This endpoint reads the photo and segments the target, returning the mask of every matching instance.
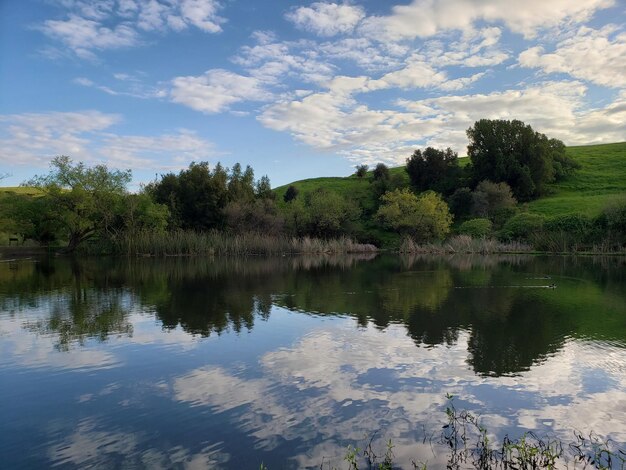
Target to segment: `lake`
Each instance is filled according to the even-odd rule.
[[[344,458],[349,446],[372,447],[380,456],[391,438],[396,465],[412,469],[412,460],[446,468],[446,449],[441,437],[450,394],[455,408],[475,414],[493,439],[522,436],[526,431],[571,442],[575,430],[587,436],[590,431],[626,450],[626,258],[498,256],[415,257],[355,256],[338,257],[287,257],[272,259],[149,259],[25,260],[0,263],[0,466],[4,468],[199,468],[258,469],[262,462],[272,469],[332,466],[347,468]]]

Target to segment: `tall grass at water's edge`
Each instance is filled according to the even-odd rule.
[[[379,250],[372,244],[360,244],[347,237],[342,237],[335,239],[323,239],[307,237],[298,238],[281,235],[271,235],[252,233],[231,234],[215,231],[203,233],[188,231],[178,231],[163,233],[145,231],[133,234],[124,234],[112,240],[110,249],[113,253],[138,256],[185,256],[208,255],[270,255],[291,254],[354,253],[374,252]]]
[[[515,241],[507,242],[501,242],[495,239],[483,238],[473,238],[467,235],[458,235],[446,240],[442,242],[428,243],[421,244],[406,236],[402,241],[399,248],[399,253],[427,253],[434,254],[477,253],[481,254],[502,253],[528,253],[534,251],[532,246],[524,243]]]

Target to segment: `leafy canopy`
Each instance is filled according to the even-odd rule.
[[[428,191],[417,196],[406,188],[387,192],[381,198],[382,203],[377,213],[377,219],[385,226],[398,232],[412,236],[421,241],[427,241],[435,239],[443,239],[449,232],[452,221],[452,217],[446,204],[439,194]]]
[[[417,192],[432,190],[446,194],[451,194],[457,187],[461,172],[458,162],[458,154],[449,148],[442,150],[429,147],[423,151],[419,150],[415,150],[411,157],[407,159],[406,166],[406,170],[409,175],[411,183]]]
[[[75,164],[68,156],[60,156],[52,159],[50,172],[46,175],[36,177],[26,183],[26,185],[38,188],[50,202],[48,217],[62,226],[68,241],[67,251],[72,251],[82,242],[91,237],[99,231],[108,232],[113,228],[119,215],[120,203],[126,193],[126,187],[131,181],[131,171],[109,170],[106,165],[97,165],[93,167],[87,167],[81,162]]]
[[[490,180],[496,183],[505,182],[510,186],[516,198],[521,201],[527,201],[545,194],[547,190],[547,184],[564,177],[577,168],[577,164],[565,155],[565,145],[559,140],[549,138],[545,135],[534,131],[531,126],[517,120],[497,120],[481,119],[466,131],[470,142],[468,146],[468,155],[471,160],[474,181]]]

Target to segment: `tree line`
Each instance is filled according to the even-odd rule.
[[[418,148],[406,161],[405,171],[409,180],[380,162],[370,173],[367,165],[357,165],[355,178],[370,178],[369,193],[371,204],[322,187],[305,192],[291,184],[279,200],[266,175],[256,180],[253,168],[236,163],[230,170],[219,163],[212,167],[206,162],[193,162],[184,170],[164,174],[135,193],[128,192],[131,171],[110,170],[104,165],[89,167],[63,156],[53,159],[50,172],[24,183],[38,191],[37,196],[9,195],[0,199],[0,215],[4,232],[18,233],[41,244],[64,243],[69,252],[90,239],[101,243],[141,232],[195,231],[201,232],[213,231],[238,234],[251,232],[273,236],[317,237],[324,238],[348,236],[381,244],[380,234],[409,236],[419,242],[445,239],[453,230],[476,237],[500,236],[519,239],[529,235],[525,227],[550,226],[525,213],[519,213],[518,204],[546,195],[552,182],[559,181],[575,172],[578,165],[566,155],[564,143],[535,131],[524,122],[482,119],[468,129],[468,163],[461,166],[457,153],[450,149]],[[603,224],[619,234],[626,230],[618,210],[603,222],[588,221],[590,225]],[[577,222],[567,219],[555,225],[572,233]]]

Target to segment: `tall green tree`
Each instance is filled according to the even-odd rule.
[[[548,184],[571,173],[578,165],[566,156],[564,143],[556,139],[550,139],[545,135],[534,131],[531,126],[517,120],[497,120],[481,119],[466,131],[469,139],[468,154],[471,160],[474,181],[490,180],[496,183],[505,182],[511,187],[516,198],[521,201],[527,201],[538,197],[546,193]]]
[[[196,230],[205,230],[223,227],[224,223],[223,209],[229,200],[228,175],[227,171],[218,163],[211,172],[208,162],[192,162],[187,169],[181,170],[178,174],[170,173],[162,176],[161,180],[148,185],[147,190],[157,203],[167,205],[172,215],[172,227]]]
[[[131,180],[131,171],[109,170],[106,165],[97,165],[93,167],[86,167],[82,162],[75,164],[68,156],[60,156],[52,159],[51,170],[47,175],[37,176],[25,184],[39,189],[50,202],[49,216],[63,228],[64,236],[68,241],[66,251],[73,251],[79,244],[92,237],[98,232],[108,233],[115,223],[119,214],[120,202],[126,194],[126,188]]]
[[[417,192],[432,190],[445,194],[451,194],[458,186],[458,180],[461,175],[461,170],[458,163],[458,154],[449,148],[442,150],[428,147],[424,151],[417,149],[406,162],[406,170],[410,178],[411,184]]]

